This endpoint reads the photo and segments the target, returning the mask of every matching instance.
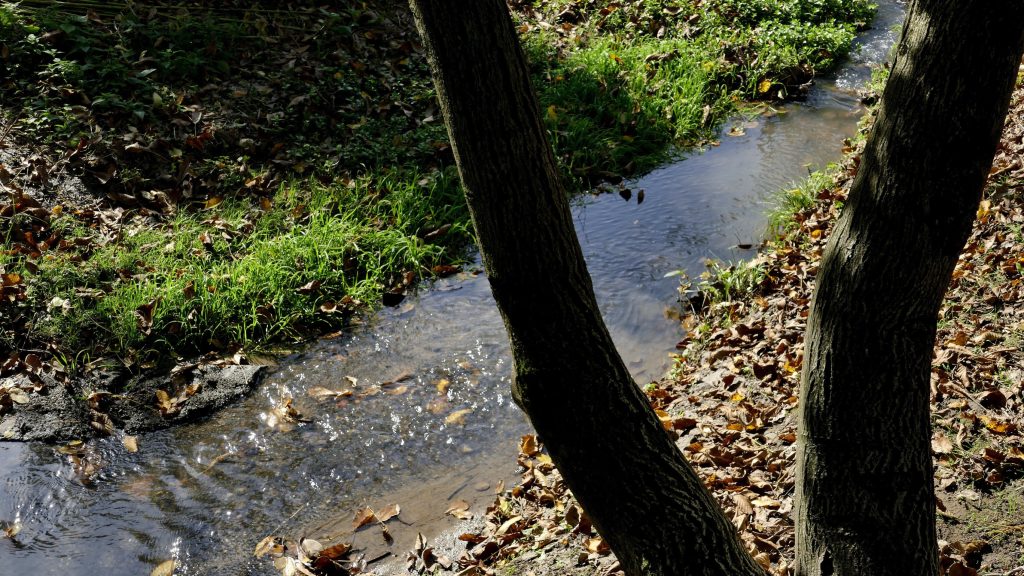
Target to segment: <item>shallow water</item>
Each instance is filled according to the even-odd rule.
[[[506,337],[483,275],[469,272],[445,279],[339,338],[319,342],[275,367],[256,393],[207,422],[141,436],[139,453],[129,454],[117,438],[90,443],[91,459],[101,463],[99,474],[86,486],[66,459],[50,446],[0,443],[0,520],[19,520],[24,527],[15,540],[0,539],[0,574],[106,574],[110,576],[146,574],[164,559],[178,559],[178,574],[274,574],[269,562],[252,558],[252,547],[266,534],[340,535],[359,506],[402,505],[401,521],[388,524],[397,540],[392,551],[403,556],[416,532],[435,533],[452,522],[443,515],[450,502],[461,499],[477,505],[489,499],[496,482],[514,474],[515,439],[530,428],[508,397],[510,365]],[[884,57],[903,6],[884,1],[876,29],[865,37],[866,49],[832,80],[819,83],[806,102],[787,105],[781,115],[732,124],[743,128],[742,136],[722,136],[720,145],[661,168],[630,184],[635,196],[628,202],[614,194],[579,199],[574,208],[576,224],[605,318],[622,356],[639,382],[658,378],[669,366],[669,355],[682,334],[670,311],[677,309],[678,278],[664,276],[678,269],[698,276],[705,258],[741,259],[754,253],[736,246],[757,244],[772,194],[840,155],[841,139],[854,133],[861,110],[853,90],[867,79],[866,64]],[[311,421],[286,431],[271,427],[271,409],[288,395]],[[316,386],[353,389],[353,397],[315,401],[306,392]],[[386,550],[378,530],[359,532],[356,543],[374,551]],[[644,203],[637,204],[635,191],[645,190]]]

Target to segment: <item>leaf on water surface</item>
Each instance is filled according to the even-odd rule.
[[[150,576],[173,576],[176,565],[176,561],[172,559],[163,562],[153,569]]]
[[[401,511],[400,505],[396,503],[387,506],[376,513],[378,521],[383,523],[399,515]]]
[[[445,378],[441,378],[436,384],[436,388],[439,394],[446,394],[450,386],[450,381]]]
[[[349,389],[333,390],[323,387],[318,386],[308,389],[308,395],[315,398],[331,398],[348,397],[353,395],[353,391]]]
[[[366,507],[357,511],[352,523],[353,530],[356,530],[372,522],[377,521],[377,518],[372,508]]]
[[[457,424],[461,426],[465,424],[465,419],[467,415],[473,412],[472,408],[467,408],[454,411],[447,416],[445,420],[445,424],[450,425]]]
[[[303,538],[301,542],[301,548],[306,555],[310,557],[316,557],[323,551],[324,547],[320,542],[314,539],[307,538]]]
[[[284,553],[284,547],[280,538],[271,534],[259,542],[254,549],[253,555],[258,558],[270,554],[278,556]]]
[[[537,441],[537,436],[528,434],[519,439],[519,452],[527,456],[534,456],[541,451],[541,448]]]
[[[469,510],[470,504],[464,500],[457,500],[446,510],[446,514],[450,515],[461,520],[469,520],[473,518],[473,514]]]
[[[13,522],[0,521],[0,526],[2,526],[2,531],[4,536],[11,539],[15,538],[22,528],[22,523],[16,520]]]
[[[460,267],[451,265],[437,265],[432,268],[433,274],[439,277],[447,277],[458,273],[461,269]]]
[[[352,550],[352,545],[348,543],[341,543],[325,548],[319,553],[318,558],[329,560],[339,560],[346,556]]]
[[[122,442],[128,452],[133,453],[138,452],[138,447],[137,436],[127,435],[122,438]]]

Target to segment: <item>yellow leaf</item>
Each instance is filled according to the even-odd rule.
[[[550,105],[547,109],[547,118],[553,121],[557,121],[558,117],[556,110],[556,105]]]
[[[124,445],[128,452],[133,453],[138,451],[137,437],[128,435],[123,437],[122,441]]]
[[[174,570],[176,566],[176,561],[172,559],[163,562],[153,569],[150,576],[173,576]]]
[[[991,431],[997,434],[1007,434],[1013,432],[1016,428],[1013,423],[986,416],[981,416],[981,419],[985,426]]]
[[[448,415],[445,420],[445,424],[452,425],[452,424],[465,425],[465,417],[469,414],[473,412],[474,409],[468,408],[466,409],[456,410]]]
[[[672,430],[672,417],[668,413],[664,411],[659,409],[655,409],[655,412],[664,429],[668,430]]]
[[[519,447],[520,453],[521,453],[529,457],[536,455],[539,451],[538,441],[535,435],[525,435],[521,437],[521,441]]]
[[[760,82],[758,86],[758,92],[763,94],[767,92],[771,89],[772,83],[770,80],[766,79]]]
[[[446,394],[450,385],[450,380],[443,378],[436,383],[436,388],[439,394]]]
[[[982,200],[979,205],[977,212],[977,217],[982,218],[988,215],[990,211],[991,207],[991,200]]]

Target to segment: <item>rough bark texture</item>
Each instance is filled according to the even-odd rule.
[[[629,574],[742,576],[764,573],[743,549],[732,527],[662,427],[621,360],[601,318],[571,218],[569,207],[539,115],[525,60],[503,0],[411,0],[411,4],[430,59],[437,90],[470,207],[488,278],[511,340],[515,369],[513,396],[528,415],[566,481]]]
[[[823,256],[806,337],[797,479],[797,574],[801,576],[934,576],[938,574],[929,414],[929,381],[938,310],[959,254],[968,236],[1001,129],[1024,46],[1024,4],[1018,0],[950,2],[919,0],[911,4],[890,77],[846,207]]]

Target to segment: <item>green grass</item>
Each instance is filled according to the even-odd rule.
[[[99,20],[70,12],[0,3],[0,43],[10,50],[0,61],[0,100],[17,115],[5,120],[17,142],[43,144],[55,159],[89,139],[70,166],[89,176],[116,164],[116,175],[98,190],[132,198],[157,191],[179,200],[157,216],[129,204],[126,227],[112,238],[100,238],[94,221],[66,211],[46,224],[76,247],[31,257],[14,251],[18,217],[0,222],[0,272],[18,272],[25,278],[27,300],[0,309],[0,351],[47,347],[69,368],[108,354],[135,365],[239,346],[250,349],[337,328],[360,301],[372,308],[385,292],[456,258],[469,239],[468,216],[451,168],[451,155],[424,56],[415,46],[415,33],[368,2],[318,10],[264,11],[270,21],[195,9],[161,12],[155,19],[130,11],[99,9]],[[551,0],[534,2],[538,16],[515,15],[532,71],[541,115],[572,189],[647,172],[685,148],[713,140],[719,123],[749,99],[784,99],[799,94],[799,85],[835,64],[874,9],[866,0],[710,0],[697,4],[675,0],[610,1]],[[723,266],[713,288],[729,300],[758,282],[757,269]],[[566,26],[553,19],[567,8],[579,12],[577,23]],[[452,225],[438,244],[423,241],[424,232]],[[813,189],[786,200],[797,211]],[[204,210],[207,199],[221,202]]]
[[[823,169],[810,173],[807,178],[790,188],[784,189],[778,193],[772,203],[773,207],[768,212],[769,234],[777,234],[791,230],[800,225],[795,218],[796,214],[813,208],[821,191],[832,188],[836,177],[840,169],[838,165],[830,164]]]
[[[531,26],[530,18],[519,14],[524,45],[533,68],[541,109],[557,153],[568,173],[587,184],[609,176],[642,174],[667,159],[674,146],[689,147],[711,139],[720,120],[736,112],[741,99],[786,99],[800,95],[802,83],[834,67],[847,52],[857,30],[872,18],[875,6],[863,0],[817,0],[809,2],[766,0],[751,2],[720,0],[697,5],[668,0],[645,0],[625,3],[597,0],[585,4],[572,0],[540,0],[533,7],[556,26]],[[576,24],[569,24],[553,15],[571,13]]]
[[[763,264],[755,261],[741,261],[734,263],[723,263],[711,260],[708,264],[709,269],[702,274],[697,286],[698,290],[704,295],[710,306],[720,303],[733,301],[755,292],[767,278],[767,274]]]
[[[98,247],[78,266],[73,261],[80,253],[63,253],[40,261],[37,273],[23,269],[31,299],[41,302],[67,301],[71,306],[41,311],[34,321],[36,332],[68,351],[91,350],[96,342],[103,342],[103,349],[130,364],[150,361],[167,354],[188,355],[208,350],[297,338],[339,326],[361,301],[374,307],[382,291],[404,283],[406,273],[429,277],[431,265],[451,260],[467,239],[463,201],[454,178],[442,175],[422,185],[405,174],[389,174],[362,178],[350,184],[325,186],[313,181],[294,182],[281,188],[270,210],[255,218],[248,203],[233,199],[202,213],[183,212],[165,224],[130,227],[120,240]],[[455,223],[439,243],[428,243],[420,237],[423,231]],[[140,325],[137,310],[155,301],[151,331]],[[73,217],[62,217],[58,225],[72,239],[81,228]],[[301,290],[311,282],[321,283],[315,290]]]

